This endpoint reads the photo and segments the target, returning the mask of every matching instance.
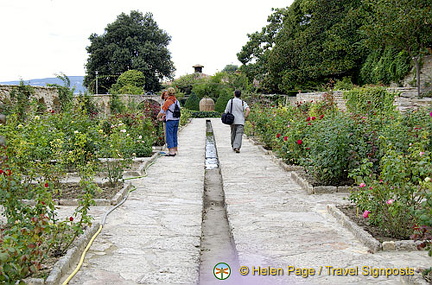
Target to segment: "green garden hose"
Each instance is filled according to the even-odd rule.
[[[104,215],[97,231],[92,237],[86,247],[82,254],[79,262],[75,269],[62,284],[67,285],[80,269],[85,259],[85,257],[93,242],[102,230],[104,224],[105,224],[107,216],[116,209],[120,206],[127,200],[130,193],[136,190],[136,187],[132,187],[127,193],[125,197],[116,205],[109,210]],[[124,180],[129,180],[142,178],[147,177],[147,172],[146,172],[149,167],[155,163],[156,159],[162,155],[160,152],[157,157],[152,162],[148,164],[144,170],[145,174],[141,176],[139,176],[127,178]]]

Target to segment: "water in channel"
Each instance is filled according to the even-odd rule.
[[[231,274],[227,280],[224,280],[225,284],[235,284],[230,282],[236,279],[236,272],[239,267],[237,255],[231,233],[226,211],[225,198],[223,187],[222,178],[217,155],[217,150],[212,128],[211,121],[207,119],[206,124],[206,146],[204,191],[203,200],[204,204],[202,225],[201,246],[200,280],[199,284],[221,284],[219,279],[215,276],[214,271],[216,265],[222,262],[229,265]]]

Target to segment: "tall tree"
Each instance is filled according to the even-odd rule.
[[[362,29],[368,37],[367,46],[371,49],[384,49],[388,47],[398,50],[405,51],[414,61],[416,65],[418,86],[420,94],[419,76],[420,62],[421,57],[426,53],[426,48],[432,48],[432,2],[429,0],[365,0],[365,5],[370,9],[370,17],[369,24],[365,25]]]
[[[262,82],[266,80],[267,71],[268,55],[274,44],[274,39],[282,27],[286,14],[291,10],[291,6],[288,10],[284,8],[278,9],[273,9],[273,12],[267,19],[268,24],[259,32],[247,35],[249,39],[247,43],[243,46],[241,50],[237,55],[238,60],[243,64],[240,68],[241,72],[247,76],[250,82],[257,80],[261,81],[261,86],[266,85]],[[270,91],[267,89],[273,89],[271,87],[261,91]]]
[[[99,93],[106,93],[112,85],[116,83],[118,77],[124,72],[130,70],[137,70],[142,72],[145,77],[145,90],[157,91],[161,89],[160,81],[165,78],[172,78],[173,74],[175,70],[168,47],[171,37],[163,30],[159,28],[151,13],[147,13],[144,15],[138,11],[131,11],[129,15],[123,13],[118,16],[115,22],[107,25],[104,34],[101,35],[93,34],[89,37],[91,44],[86,48],[89,55],[86,66],[86,75],[84,80],[84,84],[89,90],[94,92],[97,88]],[[98,88],[95,87],[97,82]]]
[[[275,39],[275,45],[269,55],[268,65],[269,75],[280,91],[288,92],[300,89],[308,89],[323,85],[330,81],[347,76],[356,77],[359,72],[359,67],[364,57],[360,43],[363,36],[357,31],[364,23],[364,15],[360,0],[296,0],[292,5],[282,28]]]

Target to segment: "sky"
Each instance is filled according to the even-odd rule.
[[[133,9],[145,13],[150,12],[160,29],[164,30],[172,37],[168,47],[176,69],[175,78],[194,72],[193,65],[200,64],[204,66],[203,73],[212,75],[221,70],[228,64],[241,65],[235,56],[248,41],[247,35],[261,30],[267,23],[267,18],[272,12],[272,8],[281,8],[290,6],[293,0],[269,0],[261,1],[239,0],[220,0],[216,1],[200,0],[124,0],[118,1],[89,0],[0,0],[0,82],[8,81],[38,79],[64,74],[68,76],[85,76],[85,66],[88,56],[86,47],[90,45],[89,36],[94,33],[99,35],[103,34],[107,25],[114,22],[121,13],[129,14]]]

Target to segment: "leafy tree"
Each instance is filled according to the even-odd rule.
[[[143,89],[145,82],[145,78],[144,74],[140,71],[136,70],[129,70],[120,75],[117,81],[110,89],[110,94],[129,94],[138,95],[143,94]]]
[[[238,70],[238,66],[237,65],[229,64],[231,65],[226,65],[222,71],[223,72],[228,72],[232,73],[237,71]]]
[[[285,17],[282,28],[275,38],[275,44],[269,55],[267,67],[269,71],[268,79],[271,87],[285,92],[296,91],[300,89],[310,89],[328,82],[348,76],[357,76],[360,64],[363,58],[362,48],[359,44],[363,36],[357,31],[364,22],[364,14],[360,0],[326,1],[310,0],[297,0],[290,7]]]
[[[194,74],[189,74],[182,76],[174,81],[174,85],[179,89],[179,91],[187,95],[191,94],[192,89],[195,84],[199,84],[205,82],[206,80],[201,74],[197,73],[192,73]]]
[[[430,0],[365,0],[365,5],[370,11],[370,18],[368,22],[362,29],[367,36],[367,46],[371,49],[379,49],[383,50],[389,47],[401,51],[405,51],[412,60],[413,58],[416,65],[418,86],[419,88],[420,74],[420,62],[422,55],[424,55],[427,47],[432,47],[432,4]]]
[[[261,31],[252,34],[248,34],[249,40],[242,48],[240,52],[237,55],[238,60],[243,64],[240,68],[240,71],[246,75],[251,83],[255,79],[262,82],[262,86],[266,86],[267,91],[274,89],[273,86],[263,83],[266,79],[266,75],[268,74],[267,66],[268,60],[268,55],[271,49],[274,45],[274,39],[282,27],[287,14],[292,8],[288,8],[286,9],[274,9],[272,14],[266,19],[269,23],[267,26],[263,27]]]
[[[99,93],[106,93],[116,81],[119,75],[128,70],[137,70],[143,72],[146,80],[145,85],[146,90],[158,91],[161,87],[160,82],[163,78],[171,78],[175,69],[171,59],[171,55],[167,47],[171,38],[165,31],[159,28],[151,13],[143,14],[137,11],[131,11],[129,15],[123,13],[118,16],[116,21],[106,26],[104,34],[101,35],[93,34],[89,37],[91,44],[86,48],[89,55],[86,65],[87,73],[84,80],[84,84],[90,91],[94,91],[96,86],[96,70],[98,73],[98,89]]]

